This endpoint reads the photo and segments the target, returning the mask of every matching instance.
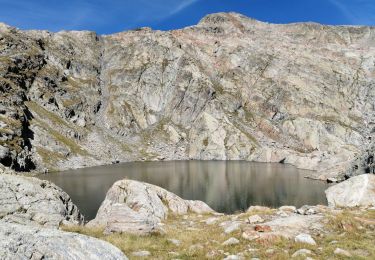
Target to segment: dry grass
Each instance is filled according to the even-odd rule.
[[[327,215],[326,234],[313,238],[318,242],[316,246],[297,243],[291,240],[279,239],[266,243],[261,243],[257,241],[249,241],[242,238],[240,229],[230,234],[225,234],[219,224],[232,218],[234,216],[220,216],[215,224],[208,225],[204,221],[213,216],[204,216],[192,214],[185,217],[170,216],[163,226],[165,233],[145,236],[140,236],[125,234],[119,234],[103,235],[103,230],[83,227],[62,227],[66,231],[75,232],[95,237],[109,242],[121,249],[130,259],[138,259],[130,254],[135,251],[148,250],[151,254],[150,259],[207,259],[210,254],[212,259],[223,259],[225,255],[242,253],[245,259],[256,257],[263,259],[291,259],[292,254],[298,250],[303,248],[311,250],[313,259],[349,259],[333,253],[336,248],[341,248],[347,250],[354,256],[350,259],[375,259],[375,250],[374,243],[375,239],[374,226],[362,224],[364,220],[375,220],[375,212],[346,211],[336,215]],[[260,210],[249,213],[236,214],[239,219],[245,219],[251,215],[258,214],[265,218],[271,214],[275,214],[274,210]],[[222,243],[231,237],[237,238],[241,243],[224,247]],[[176,239],[180,241],[179,245],[172,244],[169,239]],[[296,257],[295,259],[304,259],[307,257]]]

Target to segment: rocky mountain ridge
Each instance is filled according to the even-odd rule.
[[[375,27],[326,26],[312,23],[280,25],[259,22],[235,13],[219,13],[206,16],[195,26],[173,31],[156,31],[146,28],[103,36],[90,32],[65,31],[54,33],[43,31],[22,31],[4,24],[0,25],[0,163],[19,171],[58,170],[136,160],[176,160],[191,159],[214,160],[242,160],[290,163],[300,168],[316,170],[314,177],[324,179],[338,176],[374,172],[375,94]]]

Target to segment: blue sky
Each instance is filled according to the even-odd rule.
[[[162,30],[175,29],[195,24],[206,14],[224,11],[235,11],[259,20],[275,23],[282,23],[311,21],[328,24],[375,25],[375,0],[131,0],[37,0],[0,0],[0,21],[24,29],[44,29],[52,31],[67,30],[93,30],[101,34],[106,34],[146,26]]]

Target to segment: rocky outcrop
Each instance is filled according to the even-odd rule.
[[[215,212],[207,205],[200,201],[183,200],[180,197],[157,186],[132,180],[122,180],[115,183],[108,192],[105,199],[99,209],[95,219],[89,222],[87,226],[105,227],[105,233],[117,232],[120,233],[124,232],[128,233],[145,234],[159,231],[159,224],[162,220],[166,219],[169,213],[180,215],[190,212],[201,214]]]
[[[37,179],[5,174],[0,174],[0,226],[4,223],[16,223],[26,225],[38,226],[54,228],[58,228],[60,224],[79,224],[83,222],[83,217],[68,195],[58,187],[50,182]]]
[[[0,163],[18,170],[57,170],[111,163],[116,161],[200,159],[241,160],[289,163],[301,168],[316,170],[315,178],[324,179],[347,173],[357,175],[373,169],[371,157],[375,123],[375,70],[373,65],[375,57],[375,29],[371,27],[326,26],[312,23],[280,25],[259,22],[235,13],[217,13],[203,18],[198,25],[179,30],[165,32],[142,29],[104,36],[99,36],[91,32],[67,32],[23,31],[4,25],[0,25]]]
[[[15,224],[8,224],[0,223],[0,259],[64,259],[68,260],[91,259],[103,260],[101,259],[116,260],[128,259],[119,249],[108,243],[97,239],[82,235],[60,231],[53,229],[34,227]]]
[[[343,182],[338,184],[331,187],[326,190],[326,194],[329,206],[336,207],[370,207],[375,206],[375,175],[367,174],[363,174],[365,175],[356,176],[349,179]]]

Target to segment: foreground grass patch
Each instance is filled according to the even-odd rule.
[[[353,210],[326,214],[324,228],[319,236],[313,236],[318,245],[311,245],[296,243],[291,239],[276,239],[269,242],[250,241],[242,238],[242,230],[237,230],[227,235],[220,224],[224,222],[239,219],[243,220],[256,213],[265,218],[276,212],[272,210],[256,211],[249,213],[244,213],[228,216],[197,215],[193,214],[185,216],[170,216],[163,224],[163,234],[156,234],[144,236],[125,234],[114,234],[104,235],[103,230],[84,227],[61,227],[66,231],[74,232],[102,239],[118,247],[131,259],[138,259],[132,256],[132,252],[147,250],[151,253],[150,259],[223,259],[228,255],[242,255],[244,260],[256,257],[262,259],[291,259],[293,254],[300,249],[306,249],[311,251],[311,255],[293,257],[293,259],[304,259],[309,256],[315,259],[375,259],[375,249],[374,245],[375,235],[373,221],[375,221],[375,211],[367,211]],[[346,250],[352,255],[350,258],[333,253],[338,248]],[[223,242],[232,237],[238,239],[239,243],[232,245],[223,245]],[[216,218],[216,222],[207,225],[206,221],[211,218]]]

